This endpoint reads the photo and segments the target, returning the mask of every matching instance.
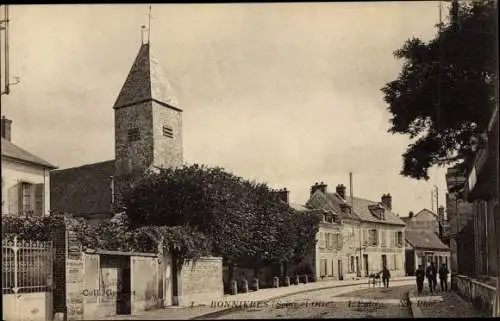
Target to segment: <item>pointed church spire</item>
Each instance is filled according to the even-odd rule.
[[[115,109],[134,105],[148,101],[155,101],[160,104],[169,107],[180,110],[171,85],[167,79],[159,63],[151,54],[151,45],[148,43],[143,43],[136,57],[131,69],[113,107]]]

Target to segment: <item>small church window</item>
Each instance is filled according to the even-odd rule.
[[[163,126],[163,135],[166,137],[173,138],[173,129],[171,127],[167,126]]]
[[[135,141],[140,139],[140,133],[139,128],[133,128],[128,130],[128,141]]]

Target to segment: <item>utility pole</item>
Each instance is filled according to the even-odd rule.
[[[359,248],[359,258],[357,264],[357,277],[361,277],[362,254],[361,249],[362,244],[361,237],[362,239],[361,221],[358,226],[358,230]],[[353,177],[352,172],[349,172],[350,191],[351,207],[352,211],[354,211],[354,205],[353,184]]]
[[[15,82],[13,83],[10,82],[10,76],[9,71],[10,67],[9,54],[9,21],[10,23],[9,14],[9,5],[3,5],[4,13],[4,19],[0,20],[0,42],[1,44],[2,37],[1,33],[4,32],[4,55],[3,59],[4,63],[4,72],[5,76],[4,81],[4,89],[0,91],[0,95],[6,95],[10,94],[10,86],[14,85],[19,83],[19,78],[15,77],[14,76]],[[0,53],[0,64],[2,60]],[[0,80],[2,78],[0,75]],[[1,101],[0,104],[1,107]]]
[[[434,190],[431,190],[431,209],[433,213],[434,211]]]

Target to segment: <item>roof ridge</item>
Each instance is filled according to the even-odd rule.
[[[82,168],[86,168],[99,165],[101,164],[115,162],[116,160],[117,159],[113,159],[111,160],[101,161],[93,163],[88,163],[83,165],[70,167],[56,170],[52,171],[55,172],[62,172],[62,171],[78,169]]]
[[[17,145],[11,141],[7,139],[2,137],[1,139],[2,145],[1,151],[3,156],[8,157],[22,161],[39,165],[54,169],[58,167],[54,165],[42,158]],[[9,146],[10,145],[18,149],[22,153],[23,153],[28,155],[9,155],[8,150],[4,150],[4,146]],[[29,159],[26,157],[23,158],[23,156],[28,156],[34,159]]]

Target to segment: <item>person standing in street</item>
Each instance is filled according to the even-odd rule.
[[[448,291],[448,286],[447,279],[449,272],[449,271],[445,263],[443,263],[439,270],[440,284],[441,291]]]
[[[390,276],[391,278],[390,272],[384,264],[382,271],[381,270],[383,285],[384,283],[384,287],[388,288],[389,286],[389,282]]]
[[[427,276],[430,293],[432,293],[435,291],[437,280],[436,272],[437,272],[433,262],[431,262],[427,268],[426,272],[426,276]]]
[[[419,265],[415,273],[416,277],[417,287],[417,291],[419,295],[422,293],[425,276],[425,273],[423,267],[422,269],[422,265]]]

